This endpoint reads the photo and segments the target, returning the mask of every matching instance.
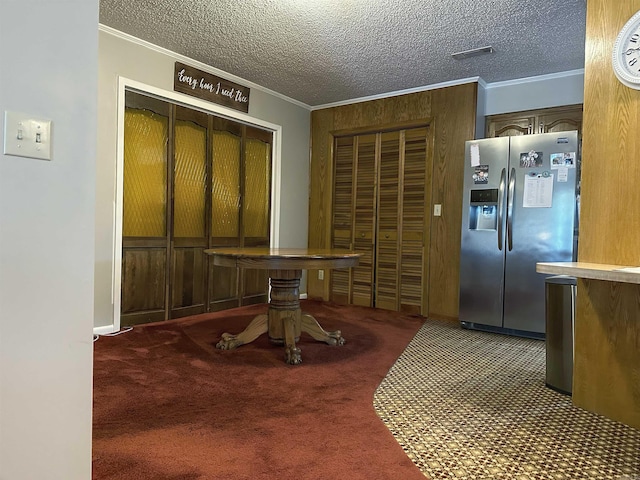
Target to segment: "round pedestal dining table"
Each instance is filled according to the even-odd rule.
[[[217,349],[230,350],[251,342],[264,333],[268,333],[270,342],[279,345],[284,345],[286,363],[296,365],[302,362],[301,349],[295,345],[303,331],[316,340],[335,346],[342,346],[345,342],[340,330],[332,331],[325,331],[312,315],[301,312],[299,293],[299,288],[303,270],[319,270],[355,267],[359,262],[360,254],[345,250],[323,249],[257,248],[212,248],[205,251],[217,266],[268,270],[270,285],[270,298],[267,312],[256,316],[242,332],[237,334],[223,333],[221,340],[216,345]]]

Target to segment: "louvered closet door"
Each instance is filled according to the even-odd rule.
[[[361,254],[359,265],[348,270],[334,270],[330,272],[330,299],[338,303],[373,306],[373,273],[375,249],[376,195],[377,165],[377,134],[337,137],[335,141],[334,156],[334,187],[332,229],[332,248],[353,249]]]
[[[399,296],[399,310],[412,313],[426,315],[428,296],[428,260],[427,247],[430,235],[431,174],[432,170],[431,157],[428,151],[428,127],[405,130],[401,138],[402,165],[401,204],[399,215],[401,222],[399,245],[399,261],[400,273],[398,286]]]
[[[355,137],[354,136],[335,138],[334,157],[334,181],[332,227],[332,248],[349,250],[353,248],[353,187],[356,152],[355,147]],[[353,269],[337,269],[330,272],[330,300],[340,304],[350,304]]]
[[[379,178],[378,213],[376,240],[375,292],[374,305],[378,308],[410,312],[420,314],[426,299],[427,269],[425,251],[425,240],[429,238],[429,216],[430,178],[428,178],[427,128],[381,133]]]
[[[378,162],[377,157],[377,135],[362,135],[355,138],[355,146],[356,153],[355,164],[355,180],[353,186],[354,205],[353,244],[354,250],[361,254],[359,265],[353,268],[352,285],[352,303],[356,305],[373,306],[373,292],[375,236],[376,206],[377,202],[376,183]]]
[[[359,265],[349,270],[336,270],[331,272],[330,299],[339,303],[347,303],[421,314],[427,311],[428,258],[425,247],[430,235],[431,159],[428,150],[428,127],[365,135],[337,137],[334,146],[334,180],[332,230],[332,248],[352,248],[362,255]]]
[[[399,226],[401,219],[401,203],[400,198],[402,161],[401,154],[401,136],[400,131],[381,133],[378,200],[378,213],[376,237],[376,254],[375,283],[376,287],[374,303],[376,307],[393,310],[398,310],[399,288]]]

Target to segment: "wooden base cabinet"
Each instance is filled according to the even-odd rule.
[[[428,257],[425,253],[430,231],[431,166],[432,162],[428,147],[429,128],[424,126],[408,129],[353,135],[336,136],[334,147],[334,181],[331,248],[352,249],[362,255],[358,266],[348,270],[331,271],[330,299],[338,303],[361,305],[426,315]]]

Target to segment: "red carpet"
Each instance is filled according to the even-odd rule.
[[[254,342],[231,351],[216,350],[215,345],[223,332],[239,333],[255,315],[265,311],[265,305],[247,307],[138,327],[128,333],[113,337],[102,337],[95,343],[93,480],[138,479],[185,480],[206,479],[424,479],[423,474],[408,458],[373,409],[373,392],[422,324],[420,317],[360,307],[345,307],[303,300],[303,311],[311,313],[326,330],[340,329],[347,342],[343,347],[334,347],[315,341],[304,332],[298,345],[302,351],[303,364],[295,366],[285,364],[283,347],[271,345],[265,334]]]

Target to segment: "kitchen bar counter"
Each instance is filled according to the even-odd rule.
[[[574,333],[574,357],[572,402],[577,406],[626,424],[636,429],[640,429],[640,331],[640,313],[637,308],[640,295],[640,267],[581,262],[562,262],[548,263],[538,262],[536,268],[537,273],[570,275],[578,279]]]
[[[640,267],[581,262],[554,262],[548,263],[540,262],[536,264],[536,272],[558,275],[567,275],[587,279],[626,283],[640,284]]]

